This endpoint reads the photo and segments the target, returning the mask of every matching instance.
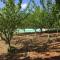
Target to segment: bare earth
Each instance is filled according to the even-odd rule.
[[[11,45],[15,46],[15,47],[20,48],[22,45],[20,45],[20,43],[23,39],[24,41],[31,40],[35,43],[36,42],[36,44],[38,44],[38,45],[47,42],[48,39],[48,34],[47,33],[44,33],[40,35],[40,34],[35,35],[35,34],[28,34],[23,36],[18,36],[16,35],[13,37],[13,39],[12,38]],[[50,58],[50,57],[54,57],[54,56],[60,56],[60,52],[57,52],[51,49],[51,51],[47,51],[47,52],[40,52],[39,53],[35,51],[32,51],[32,52],[28,52],[27,56],[29,56],[31,59],[34,59],[34,58],[43,58],[44,59],[44,58]],[[50,33],[50,40],[52,40],[53,41],[53,43],[51,43],[50,47],[56,46],[55,47],[58,47],[60,49],[59,47],[60,47],[59,39],[60,40],[60,32],[58,36],[57,35],[56,33]],[[0,40],[0,55],[4,53],[7,53],[8,51],[7,50],[8,49],[8,45],[4,41]],[[16,42],[18,43],[16,44]],[[16,44],[16,45],[15,45]],[[59,45],[58,44],[59,44]]]

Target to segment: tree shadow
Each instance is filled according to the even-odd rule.
[[[30,60],[30,57],[23,57],[17,54],[9,54],[11,55],[8,54],[6,55],[0,55],[0,60]]]
[[[0,60],[32,60],[28,55],[28,57],[23,57],[19,54],[9,54],[11,55],[7,54],[4,54],[0,55]],[[41,59],[43,58],[38,58],[32,59],[35,60],[60,60],[60,56],[54,56],[56,57],[47,58]]]
[[[6,54],[2,54],[1,56],[0,54],[0,60],[6,60]]]

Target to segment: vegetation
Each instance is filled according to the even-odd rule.
[[[19,3],[16,5],[13,0],[6,0],[5,7],[0,10],[0,27],[1,37],[8,45],[9,43],[9,51],[11,48],[10,42],[12,38],[15,31],[20,25],[21,20],[24,20],[26,16],[22,13],[20,12],[22,1],[23,0],[19,0]],[[22,15],[23,15],[23,16],[22,17]]]
[[[11,41],[14,35],[14,33],[16,30],[17,29],[24,29],[24,32],[26,28],[31,28],[35,29],[35,33],[36,33],[36,29],[38,29],[38,27],[41,31],[42,34],[42,29],[44,28],[49,30],[47,30],[48,32],[48,40],[50,39],[49,32],[51,29],[56,29],[57,31],[57,37],[58,35],[58,31],[60,28],[60,1],[59,0],[55,0],[53,3],[53,0],[39,0],[39,5],[36,4],[35,0],[31,0],[29,1],[25,10],[21,11],[21,7],[23,0],[18,0],[18,2],[19,3],[15,4],[15,0],[0,0],[0,1],[4,2],[2,3],[6,5],[4,7],[0,9],[0,32],[2,40],[3,40],[9,45],[9,49],[8,49],[11,53],[11,50],[15,50],[15,48],[13,47],[11,47]],[[47,50],[48,46],[47,43],[44,43],[43,46],[38,48],[40,52],[41,51]],[[26,42],[22,43],[26,46],[23,46],[27,48],[27,45],[29,48],[28,43],[24,43]],[[49,41],[47,42],[51,43],[51,41]]]

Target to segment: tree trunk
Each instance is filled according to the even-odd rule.
[[[26,37],[25,27],[24,30],[24,37]]]
[[[36,35],[36,28],[35,30],[35,34],[34,39],[36,40],[37,33]]]
[[[57,38],[58,36],[58,28],[57,30]]]
[[[25,30],[24,28],[24,32],[25,34]]]
[[[35,37],[36,35],[36,28],[35,30]]]
[[[49,29],[48,27],[48,40],[50,40]]]
[[[40,28],[41,34],[42,32],[42,28]]]
[[[7,40],[8,42],[9,47],[8,52],[11,52],[11,46],[10,42],[12,37],[10,37],[12,36],[8,34]]]
[[[42,28],[40,28],[40,34],[42,34]]]
[[[8,52],[12,51],[11,50],[11,47],[10,40],[8,42],[9,47]]]

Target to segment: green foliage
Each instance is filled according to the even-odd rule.
[[[59,5],[60,7],[59,2],[60,4],[59,0],[56,0],[56,4],[54,5],[52,4],[52,0],[46,0],[48,1],[42,0],[40,0],[40,2],[42,5],[43,9],[40,8],[40,6],[37,6],[34,0],[30,0],[26,9],[27,10],[23,10],[26,12],[22,12],[21,9],[22,0],[19,0],[18,5],[17,3],[16,5],[14,0],[4,0],[6,1],[2,0],[0,0],[4,2],[5,6],[5,7],[0,10],[0,28],[1,36],[3,39],[4,40],[9,44],[10,47],[10,43],[11,39],[13,36],[14,31],[18,28],[25,28],[23,29],[28,28],[32,28],[36,29],[37,28],[42,28],[40,29],[45,28],[49,29],[52,28],[59,28],[60,26],[60,10]],[[27,14],[25,13],[29,13],[29,15],[27,18]]]
[[[21,9],[22,0],[19,0],[19,3],[17,4],[15,4],[14,0],[7,0],[5,4],[5,7],[1,9],[3,10],[0,10],[0,27],[1,37],[8,45],[9,43],[9,50],[11,50],[11,46],[10,42],[16,29],[19,28],[20,28],[20,27],[21,23],[20,25],[21,21],[22,21],[26,18],[24,17],[27,17],[27,14],[23,13],[20,11]]]
[[[43,11],[38,7],[37,7],[34,12],[33,12],[29,15],[25,21],[25,23],[27,23],[28,28],[35,28],[33,29],[37,28],[44,27],[45,19],[46,13]]]
[[[22,1],[20,0],[18,4],[16,6],[13,0],[7,0],[7,3],[6,1],[5,6],[2,10],[1,12],[0,10],[0,32],[5,35],[5,40],[10,40],[11,40],[14,30],[17,29],[20,23],[21,18],[20,20],[21,17],[20,16],[19,10],[20,12],[21,6]],[[7,41],[7,42],[8,42],[9,41]]]
[[[52,14],[54,21],[54,27],[58,29],[60,26],[60,13],[59,2],[58,1],[60,0],[56,0],[56,4],[53,6],[52,10]]]

